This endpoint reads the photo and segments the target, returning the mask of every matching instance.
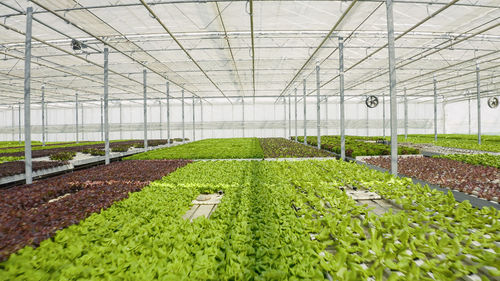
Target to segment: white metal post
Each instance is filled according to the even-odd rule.
[[[41,113],[42,121],[41,119],[42,125],[42,146],[45,146],[46,139],[45,138],[45,87],[46,86],[42,85],[41,90],[42,90],[41,105]]]
[[[283,96],[283,111],[284,109],[283,115],[284,113],[283,117],[284,122],[283,126],[284,132],[283,130],[284,134],[284,138],[287,138],[287,122],[286,105],[286,98],[287,97]]]
[[[160,118],[159,125],[160,135],[160,139],[163,139],[162,124],[162,106],[161,99],[157,102],[159,102],[159,120]]]
[[[20,144],[22,139],[21,134],[21,102],[19,102],[18,105],[18,138]]]
[[[288,137],[291,138],[292,134],[292,124],[291,113],[292,109],[291,106],[291,95],[288,95],[288,122],[289,120],[288,127]]]
[[[434,102],[434,109],[433,107],[434,113],[434,141],[437,141],[438,136],[437,121],[437,83],[435,77],[433,79],[433,84]]]
[[[167,108],[167,135],[168,143],[170,144],[171,135],[170,134],[170,104],[169,87],[169,83],[167,80],[166,85],[166,90]]]
[[[200,134],[200,140],[203,139],[204,136],[203,135],[204,118],[203,117],[203,103],[201,97],[199,98],[200,108],[200,127],[201,131]]]
[[[328,96],[326,96],[325,99],[325,122],[326,128],[324,134],[327,135],[329,134],[329,128],[328,124],[329,120],[329,115],[328,100]]]
[[[123,130],[122,125],[123,127],[122,118],[122,102],[120,99],[119,104],[119,126],[120,140],[123,140]]]
[[[385,92],[383,92],[383,102],[382,100],[383,106],[383,115],[382,119],[383,123],[383,137],[385,140],[386,134],[386,118],[385,101]]]
[[[75,93],[75,122],[76,136],[75,134],[76,139],[76,143],[79,143],[79,120],[78,115],[79,117],[78,110],[79,106],[78,105],[78,93]]]
[[[317,62],[316,67],[316,84],[317,104],[317,148],[320,149],[321,147],[321,130],[320,128],[321,124],[320,107],[321,109],[320,98],[320,78],[319,74],[320,70],[319,62]]]
[[[481,144],[481,112],[480,93],[480,72],[479,65],[476,61],[476,81],[477,101],[477,110],[478,118],[477,116],[478,126],[478,144]]]
[[[395,57],[394,34],[393,11],[393,0],[386,0],[387,16],[388,42],[389,66],[389,78],[390,82],[389,85],[390,92],[391,128],[391,172],[393,175],[397,175],[398,169],[398,151],[397,128],[397,107],[396,84],[396,78]]]
[[[470,136],[471,132],[471,100],[469,96],[468,98],[468,133]]]
[[[295,86],[294,93],[294,100],[295,108],[294,106],[295,112],[295,140],[297,143],[298,139],[298,128],[297,123],[298,123],[297,119],[298,114],[297,113],[297,89]]]
[[[195,125],[195,98],[193,95],[192,100],[192,133],[193,137],[192,141],[196,141],[196,137],[195,130],[196,132]]]
[[[307,119],[306,110],[307,106],[306,99],[307,95],[306,90],[306,79],[303,79],[303,112],[304,110],[303,117],[304,135],[304,144],[307,144]]]
[[[14,106],[11,107],[12,115],[12,121],[11,119],[12,125],[12,141],[15,141],[15,111]]]
[[[339,84],[340,96],[340,117],[341,149],[341,160],[345,160],[346,155],[345,154],[345,119],[344,96],[344,72],[343,49],[343,37],[338,37],[339,43],[339,80],[340,86]]]
[[[83,102],[79,103],[81,104],[81,127],[82,141],[85,141],[84,126],[84,106]]]
[[[143,71],[143,116],[144,126],[143,124],[144,130],[144,150],[147,151],[148,147],[148,141],[147,130],[148,132],[147,124],[148,120],[147,119],[147,72],[145,68]]]
[[[110,163],[110,157],[109,134],[109,119],[108,96],[108,58],[109,52],[108,48],[104,48],[104,93],[103,97],[104,105],[104,128],[105,134],[104,132],[105,146],[105,163],[106,165]]]
[[[245,101],[243,96],[242,99],[242,136],[245,137]]]
[[[31,120],[30,95],[31,87],[30,89],[31,71],[31,54],[32,20],[32,14],[33,10],[32,7],[28,7],[26,15],[26,26],[25,49],[25,60],[24,83],[24,115],[25,143],[25,170],[26,184],[32,184],[32,167],[31,134]]]
[[[182,118],[182,142],[185,143],[185,123],[184,100],[184,89],[182,89],[181,92],[181,96]]]
[[[104,141],[104,125],[103,108],[103,98],[101,98],[100,103],[100,122],[101,120],[100,127],[101,137],[101,141]]]
[[[442,109],[443,121],[443,125],[442,130],[443,134],[446,134],[446,107],[445,98],[443,97]]]
[[[408,131],[408,102],[406,88],[404,88],[404,127],[405,125],[404,131],[405,137],[404,135],[405,141],[407,141]]]

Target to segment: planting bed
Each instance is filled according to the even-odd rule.
[[[57,233],[54,238],[42,242],[37,249],[26,247],[0,265],[0,276],[4,279],[115,279],[216,280],[320,280],[328,278],[335,280],[432,280],[492,279],[498,276],[500,215],[494,208],[474,209],[466,202],[458,204],[452,196],[411,183],[411,179],[399,179],[355,164],[334,160],[322,161],[295,161],[291,162],[237,161],[197,162],[182,168],[105,210]],[[191,208],[191,201],[201,193],[213,193],[219,190],[225,191],[222,201],[209,219],[202,217],[189,221],[181,217]],[[343,190],[368,189],[398,206],[375,214],[353,199]]]
[[[207,139],[167,148],[159,149],[138,154],[125,158],[128,159],[139,160],[152,159],[225,159],[248,158],[262,158],[264,157],[262,149],[257,138],[229,138],[227,139]]]
[[[10,254],[27,245],[38,246],[40,242],[54,235],[56,231],[76,223],[92,214],[107,208],[114,202],[128,197],[129,192],[139,191],[153,180],[157,180],[180,167],[186,165],[190,161],[172,161],[159,160],[155,161],[135,161],[117,162],[93,168],[38,181],[32,184],[0,190],[0,260],[6,259]],[[0,279],[5,280],[2,276],[6,272],[0,272]]]
[[[347,157],[365,156],[380,155],[390,155],[390,146],[382,143],[375,143],[375,141],[382,138],[375,137],[346,136],[345,144],[346,154]],[[340,143],[340,136],[321,136],[321,148],[335,153],[340,154],[341,150]],[[419,150],[410,147],[398,146],[398,152],[400,155],[413,154],[418,154]],[[316,136],[307,136],[307,143],[313,146],[317,146],[317,140]],[[303,142],[305,137],[298,137],[298,142]]]
[[[434,135],[408,135],[406,142],[426,144],[433,144],[437,146],[452,148],[457,148],[472,151],[473,154],[476,151],[481,151],[500,152],[500,136],[482,135],[482,144],[478,144],[477,135],[443,134],[445,135],[438,135],[438,139],[436,143],[434,140]],[[404,136],[398,136],[398,140],[405,143]]]
[[[265,158],[283,158],[306,157],[329,157],[333,156],[330,153],[320,150],[289,140],[282,138],[259,138],[259,142],[262,148]]]
[[[55,154],[63,152],[79,152],[83,151],[87,149],[95,149],[100,150],[104,149],[104,143],[100,142],[92,142],[88,143],[64,145],[59,145],[54,148],[34,147],[32,151],[32,158],[46,157]],[[24,157],[24,148],[20,148],[16,149],[10,149],[0,150],[0,157],[14,156],[15,157]],[[139,146],[143,144],[143,141],[139,140],[134,140],[130,141],[115,141],[110,143],[110,148],[113,148],[127,145],[131,147],[132,146]],[[153,145],[167,144],[167,140],[149,140],[147,144],[151,143]]]
[[[467,155],[461,154],[453,154],[449,155],[433,156],[436,158],[442,158],[454,160],[474,165],[479,166],[496,167],[494,168],[500,169],[500,155],[482,154]]]
[[[398,173],[407,176],[416,178],[430,183],[457,190],[489,200],[499,202],[500,194],[500,169],[492,167],[477,166],[453,160],[441,158],[415,157],[398,158]],[[390,169],[390,163],[391,159],[387,157],[373,157],[364,159],[365,162],[381,167],[385,169]]]
[[[24,161],[13,161],[9,162],[0,163],[0,178],[25,173],[25,165]],[[33,171],[42,170],[52,168],[59,166],[65,165],[68,163],[65,161],[33,161],[32,164]]]

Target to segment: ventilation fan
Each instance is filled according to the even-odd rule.
[[[499,101],[497,97],[490,97],[487,102],[488,106],[491,108],[497,108],[499,104]]]
[[[376,96],[370,95],[372,96],[368,96],[365,101],[366,106],[370,108],[375,108],[379,103],[378,98]]]

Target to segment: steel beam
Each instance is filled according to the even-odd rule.
[[[160,120],[159,125],[160,135],[160,139],[163,139],[162,124],[162,105],[161,100],[158,101],[159,105],[159,118]]]
[[[338,37],[339,44],[339,80],[340,102],[340,118],[341,150],[341,160],[345,160],[346,155],[345,154],[345,122],[344,87],[344,67],[343,52],[344,42],[343,37]]]
[[[468,98],[468,133],[470,136],[471,132],[471,100],[472,99]]]
[[[396,68],[394,38],[393,8],[393,0],[386,0],[388,40],[389,75],[390,105],[391,114],[390,119],[391,117],[391,174],[397,177],[398,167],[398,150],[397,127],[397,107],[396,84]]]
[[[103,97],[104,101],[104,113],[105,145],[105,163],[107,166],[110,162],[110,157],[109,134],[109,119],[108,96],[108,58],[109,52],[108,48],[104,48],[104,83],[104,93]]]
[[[81,127],[82,141],[85,141],[84,126],[84,106],[83,102],[80,102],[81,108]]]
[[[31,96],[31,84],[30,86],[31,78],[31,51],[32,21],[32,15],[33,11],[32,7],[28,7],[26,15],[26,26],[25,49],[25,54],[24,85],[24,111],[25,147],[25,172],[26,184],[32,184],[32,167],[31,134],[31,108],[30,104]]]
[[[147,71],[145,68],[143,71],[143,119],[144,123],[143,127],[144,131],[144,150],[147,151],[148,147],[148,141],[147,130],[148,132],[147,124],[148,120],[147,119]]]

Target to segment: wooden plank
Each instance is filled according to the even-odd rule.
[[[214,205],[199,205],[199,206],[193,215],[191,219],[192,220],[193,220],[199,217],[203,216],[207,218],[208,218],[211,213],[211,212],[214,207]]]
[[[191,219],[193,215],[196,211],[198,209],[199,205],[193,205],[195,206],[191,206],[193,207],[185,213],[182,218],[185,219]]]

